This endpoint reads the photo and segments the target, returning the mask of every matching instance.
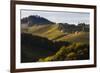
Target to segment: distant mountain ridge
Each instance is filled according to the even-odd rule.
[[[28,24],[28,26],[31,26],[35,24],[38,25],[50,24],[54,24],[55,23],[43,17],[41,17],[37,15],[32,15],[21,19],[21,24]]]
[[[34,30],[35,29],[35,31],[38,29],[38,32],[40,32],[44,30],[48,29],[48,26],[53,28],[53,31],[55,28],[61,32],[68,32],[68,33],[76,32],[76,31],[79,32],[79,31],[85,31],[85,32],[89,32],[89,24],[85,24],[85,23],[79,23],[78,25],[75,25],[75,24],[69,24],[69,23],[55,23],[43,17],[37,15],[30,15],[30,16],[21,19],[21,27],[22,27],[22,29],[25,29],[29,27],[31,28],[32,27],[31,31],[33,32]],[[51,26],[54,25],[54,27]],[[37,25],[39,25],[37,26]],[[36,29],[36,28],[38,28]],[[28,29],[30,31],[30,30]],[[35,25],[35,26],[34,26]],[[35,27],[35,28],[34,27]],[[44,28],[45,27],[45,28]],[[34,28],[34,29],[33,28]],[[50,31],[51,31],[51,30]]]

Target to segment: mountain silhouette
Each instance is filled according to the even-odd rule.
[[[37,25],[52,24],[53,24],[55,23],[43,17],[41,17],[37,15],[31,15],[27,17],[21,19],[21,24],[28,24],[28,26]]]

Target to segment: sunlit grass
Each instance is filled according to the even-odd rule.
[[[57,39],[59,41],[65,41],[76,42],[80,42],[89,43],[89,32],[80,32],[76,34],[72,33],[74,34],[70,34],[61,38]]]

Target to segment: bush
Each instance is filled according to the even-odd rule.
[[[89,45],[88,44],[80,43],[74,43],[68,46],[62,46],[59,51],[55,52],[57,53],[51,56],[45,57],[47,58],[42,59],[42,61],[58,61],[71,60],[80,60],[89,59]],[[40,60],[41,60],[41,59],[40,58]]]
[[[76,60],[77,58],[77,54],[74,52],[72,52],[68,54],[67,57],[68,60]]]

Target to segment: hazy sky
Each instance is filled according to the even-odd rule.
[[[62,11],[64,12],[59,11],[55,12],[57,11],[42,11],[28,10],[21,10],[21,18],[30,16],[31,15],[38,15],[42,17],[46,18],[51,21],[53,22],[60,23],[68,23],[73,24],[84,23],[89,24],[90,23],[89,18],[90,20],[90,14],[88,13],[83,12],[85,13],[82,12],[81,13],[79,12],[72,12]]]

